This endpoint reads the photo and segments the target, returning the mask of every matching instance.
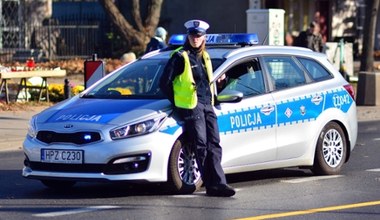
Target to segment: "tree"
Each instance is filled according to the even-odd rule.
[[[376,23],[380,0],[370,0],[366,1],[367,4],[365,21],[363,39],[363,49],[361,58],[360,71],[362,71],[373,72],[374,70],[374,65],[373,67],[374,59],[374,45],[375,39]]]
[[[52,25],[57,24],[55,20],[51,19],[52,15],[52,0],[41,0],[37,1],[33,0],[25,0],[23,10],[24,8],[25,32],[25,48],[41,49],[42,53],[49,59],[52,59],[57,53],[57,38],[61,35],[58,29],[51,28],[48,26]]]
[[[140,0],[132,0],[131,14],[134,22],[129,22],[120,11],[115,4],[113,0],[101,0],[99,1],[104,8],[106,12],[124,40],[127,45],[128,49],[138,52],[143,52],[146,46],[154,32],[159,22],[161,10],[161,6],[164,0],[149,0],[148,3],[147,12],[147,16],[143,19],[140,12]],[[134,27],[131,23],[135,23]]]

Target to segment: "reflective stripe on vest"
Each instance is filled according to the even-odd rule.
[[[193,75],[190,62],[189,57],[186,51],[182,52],[182,56],[184,59],[184,71],[173,80],[174,101],[176,107],[187,109],[192,109],[196,107],[198,99],[197,100],[196,86]],[[205,66],[208,77],[209,82],[211,82],[213,73],[212,72],[212,65],[211,60],[207,52],[204,51],[202,56],[205,63]],[[210,84],[210,87],[212,99],[212,105],[213,103],[213,95],[214,93],[213,84]],[[183,48],[178,48],[181,49]]]

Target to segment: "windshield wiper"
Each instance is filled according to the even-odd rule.
[[[97,97],[93,94],[85,94],[80,97],[82,98],[93,98]]]

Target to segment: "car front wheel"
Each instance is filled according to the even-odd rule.
[[[338,124],[334,122],[330,122],[324,127],[319,136],[316,148],[314,163],[312,170],[314,174],[321,175],[334,175],[339,173],[345,161],[347,153],[347,141],[344,133],[342,129]]]
[[[194,152],[191,149],[191,143],[184,138],[179,138],[175,143],[172,150],[169,161],[168,180],[168,184],[171,191],[177,194],[188,194],[192,193],[200,188],[203,182],[202,181],[201,176],[196,160]]]

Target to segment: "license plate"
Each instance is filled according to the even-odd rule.
[[[84,153],[82,150],[70,150],[50,149],[41,149],[41,162],[58,163],[64,163],[79,164],[83,163],[83,159]]]

